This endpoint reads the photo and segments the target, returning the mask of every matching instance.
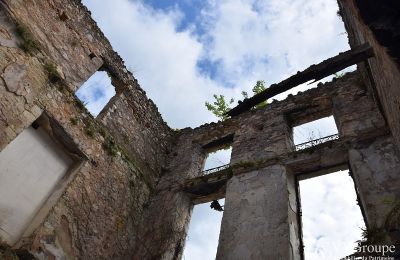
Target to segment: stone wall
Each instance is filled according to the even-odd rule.
[[[295,183],[293,175],[287,173],[285,167],[281,165],[274,165],[262,169],[237,176],[235,176],[228,182],[225,203],[225,213],[223,217],[219,244],[218,249],[217,259],[300,259],[297,220],[297,212]]]
[[[190,198],[187,194],[180,190],[180,185],[186,180],[198,176],[201,172],[204,165],[206,154],[198,143],[192,142],[193,138],[191,131],[181,130],[178,137],[175,142],[163,175],[156,188],[155,195],[150,201],[141,226],[138,232],[142,237],[142,243],[137,245],[135,249],[135,259],[180,259],[182,255],[186,237],[188,225],[190,220],[193,205]]]
[[[400,147],[400,76],[398,55],[398,51],[400,47],[398,39],[398,26],[395,22],[399,19],[398,11],[395,7],[391,7],[391,1],[385,2],[367,1],[345,0],[339,0],[340,12],[344,22],[349,38],[349,42],[352,47],[367,42],[373,47],[375,53],[375,57],[368,60],[369,61],[361,66],[365,81],[370,86],[372,94],[375,92],[377,103],[382,109],[390,127],[398,147]],[[362,18],[369,18],[370,25],[366,25],[366,20]],[[360,5],[363,9],[363,16],[358,7]],[[381,40],[384,36],[385,41]],[[387,46],[383,45],[387,42]]]
[[[165,170],[167,157],[170,151],[174,133],[165,123],[152,101],[148,99],[134,77],[125,67],[122,60],[112,49],[110,44],[98,28],[85,7],[78,1],[13,1],[0,1],[0,151],[43,113],[58,125],[62,133],[62,137],[54,135],[55,139],[67,139],[73,149],[68,151],[79,163],[71,178],[61,180],[63,188],[53,200],[46,203],[48,211],[38,212],[39,220],[30,226],[16,246],[27,248],[39,259],[125,259],[134,257],[134,249],[141,239],[137,232],[159,178]],[[95,120],[74,96],[74,92],[98,69],[105,70],[110,74],[117,94]]]
[[[400,227],[394,225],[395,219],[391,220],[390,213],[396,209],[400,203],[400,180],[399,176],[400,160],[400,154],[395,145],[392,137],[381,137],[360,144],[349,151],[349,158],[354,177],[363,207],[367,209],[366,214],[366,219],[368,226],[375,229],[382,228],[398,232]]]
[[[267,258],[300,259],[302,250],[301,230],[296,179],[299,175],[313,173],[317,175],[351,164],[361,200],[368,221],[380,225],[390,210],[380,204],[386,197],[395,200],[398,196],[398,173],[399,153],[397,147],[391,144],[391,139],[400,144],[398,68],[359,16],[353,0],[340,0],[341,10],[353,46],[368,40],[373,45],[376,56],[368,60],[368,67],[361,64],[359,70],[282,101],[275,101],[264,108],[250,111],[222,122],[174,131],[163,121],[155,105],[148,98],[94,22],[86,8],[77,0],[28,1],[18,0],[1,0],[0,6],[0,150],[4,149],[16,136],[33,123],[45,127],[51,137],[62,144],[65,150],[76,162],[68,178],[64,178],[59,188],[47,202],[15,247],[27,249],[40,259],[181,259],[194,200],[193,196],[182,188],[193,178],[207,187],[209,177],[201,175],[207,153],[232,145],[231,169],[224,172],[224,178],[218,189],[219,196],[226,191],[226,204],[218,254],[219,259]],[[117,93],[97,117],[93,118],[75,97],[74,92],[97,70],[107,70]],[[301,151],[295,151],[292,136],[292,127],[333,114],[339,130],[340,139]],[[371,187],[384,192],[367,192]]]
[[[362,148],[372,141],[391,138],[384,118],[374,100],[373,94],[364,83],[361,74],[357,71],[295,96],[290,96],[284,101],[271,103],[265,108],[248,112],[218,124],[205,125],[193,130],[194,140],[204,144],[211,142],[216,143],[216,138],[229,134],[233,134],[231,164],[232,174],[224,173],[195,178],[184,187],[190,190],[207,189],[207,185],[213,185],[220,176],[223,182],[217,185],[226,189],[225,208],[217,257],[223,259],[270,257],[271,245],[275,250],[274,258],[280,256],[284,259],[301,259],[301,238],[299,222],[294,178],[309,178],[348,168],[350,161],[360,198],[366,202],[360,204],[368,219],[386,219],[396,205],[394,197],[398,197],[398,185],[391,185],[400,179],[396,174],[398,155],[398,148],[371,146],[368,151],[378,153],[381,149],[387,155],[380,159],[373,155],[368,155],[373,166],[368,166],[368,162],[356,159],[356,155],[369,153]],[[295,151],[291,138],[292,127],[324,117],[333,114],[339,131],[339,140],[330,142],[302,151]],[[259,184],[276,175],[287,181],[280,183],[286,187],[268,193],[268,184]],[[375,183],[370,181],[363,169],[370,169],[371,175],[380,180]],[[386,210],[378,210],[384,203],[385,198],[391,198],[392,206],[384,206]],[[281,221],[278,225],[267,225],[277,217],[278,211]],[[378,165],[386,169],[384,172],[372,169]],[[285,230],[285,235],[274,233],[276,230]],[[277,174],[272,168],[286,169]],[[368,191],[371,185],[375,188],[376,192]],[[393,222],[391,228],[398,229],[398,225]],[[198,201],[197,194],[190,193]],[[279,182],[274,179],[273,183],[277,186]],[[213,194],[208,194],[207,198],[213,198]],[[259,210],[267,214],[261,216]],[[266,225],[255,224],[260,221]],[[280,201],[276,205],[271,201]],[[368,227],[373,228],[373,221]],[[381,194],[380,190],[388,190]],[[277,206],[273,210],[267,209]],[[265,235],[268,229],[269,236]]]
[[[200,173],[202,161],[206,152],[216,150],[228,144],[232,145],[231,174],[224,172],[218,191],[225,190],[225,209],[220,237],[217,259],[253,259],[275,257],[279,256],[283,259],[301,259],[301,239],[295,176],[306,174],[313,177],[340,169],[348,169],[349,158],[348,151],[359,147],[359,143],[366,139],[373,139],[388,134],[385,120],[376,105],[372,94],[363,82],[360,72],[356,71],[295,96],[290,96],[285,100],[279,102],[275,101],[264,108],[247,112],[222,122],[204,125],[194,129],[185,129],[178,133],[180,142],[172,149],[178,153],[173,160],[175,166],[199,162],[190,175],[184,170],[172,181],[163,187],[163,192],[178,195],[179,185],[189,185],[187,190],[196,190],[189,186],[194,185],[200,189],[214,184],[219,175],[197,177],[191,182],[185,182],[189,176],[194,177]],[[296,152],[292,139],[292,127],[333,114],[338,127],[340,139],[334,143],[330,142],[308,150]],[[162,217],[182,223],[180,231],[174,234],[182,236],[180,240],[166,229],[164,238],[173,237],[175,239],[164,239],[162,245],[169,244],[170,249],[178,245],[177,241],[183,241],[187,226],[188,215],[180,216],[174,213],[190,211],[191,205],[174,200],[168,200],[169,204],[167,214]],[[192,193],[180,194],[186,199],[191,196],[197,201],[206,201],[215,197],[211,194],[201,198]],[[155,229],[153,235],[163,237]],[[152,247],[157,248],[158,242],[153,242]],[[373,212],[366,204],[365,210]],[[155,204],[159,208],[164,202]],[[271,248],[276,249],[272,254]],[[231,139],[226,137],[232,135]]]

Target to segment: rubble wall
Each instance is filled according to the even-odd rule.
[[[0,1],[0,151],[42,114],[54,121],[62,131],[62,139],[68,139],[75,151],[67,151],[80,163],[71,179],[63,180],[64,187],[41,220],[27,232],[15,246],[26,248],[37,257],[44,259],[131,259],[134,255],[135,243],[141,242],[137,230],[158,181],[165,168],[174,133],[163,120],[157,108],[140,87],[90,16],[89,11],[78,1],[13,1]],[[96,119],[91,116],[74,94],[77,89],[94,73],[100,69],[109,73],[117,93]]]
[[[393,134],[394,139],[398,147],[400,147],[400,70],[399,51],[400,47],[399,42],[399,28],[398,24],[399,16],[399,8],[398,4],[386,2],[348,0],[339,0],[340,12],[344,22],[349,39],[349,43],[353,47],[363,43],[367,42],[374,48],[375,57],[370,59],[364,64],[361,67],[366,83],[371,84],[371,90],[376,93],[377,105],[381,106]],[[397,7],[390,7],[391,4],[397,5]]]

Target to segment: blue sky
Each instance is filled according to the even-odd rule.
[[[201,19],[201,13],[198,11],[202,9],[207,5],[208,2],[203,0],[183,0],[179,1],[169,0],[149,0],[144,3],[150,6],[161,11],[177,9],[178,11],[182,12],[182,18],[179,22],[177,27],[177,31],[183,31],[189,29],[194,29],[198,35],[202,34],[204,32]]]
[[[349,49],[343,24],[337,14],[337,0],[174,0],[147,0],[120,0],[108,1],[82,0],[91,11],[92,15],[115,49],[122,57],[147,94],[157,105],[163,117],[172,128],[194,127],[217,119],[204,107],[204,102],[212,100],[213,93],[240,99],[242,90],[250,93],[256,80],[263,80],[268,84],[276,83],[295,73],[323,60]],[[303,223],[311,228],[304,232],[306,259],[337,259],[346,255],[353,246],[352,241],[359,239],[361,215],[356,206],[353,185],[347,174],[333,174],[300,183],[302,197],[307,198],[303,206]],[[215,255],[221,214],[210,210],[208,205],[195,207],[184,259],[196,260],[214,259]],[[95,115],[113,94],[101,76],[97,74],[89,80],[79,94],[85,100],[89,101],[88,106]],[[224,162],[229,162],[229,151],[211,157],[210,167]],[[293,94],[314,86],[302,85],[276,98],[283,99],[289,93]],[[333,126],[329,124],[320,124],[315,131],[330,132]],[[345,231],[337,232],[341,227],[345,227]]]
[[[114,47],[125,60],[127,66],[133,73],[150,98],[154,100],[163,116],[173,128],[193,127],[216,119],[204,108],[204,102],[211,99],[214,93],[234,97],[238,100],[242,90],[249,92],[257,80],[263,80],[268,84],[279,82],[294,73],[349,48],[343,26],[336,14],[337,5],[335,0],[275,0],[267,1],[245,0],[228,0],[136,1],[121,0],[103,1],[85,0],[84,2],[91,10],[93,16]],[[173,104],[164,96],[175,96]],[[301,86],[293,90],[296,92],[307,87]],[[163,87],[164,93],[160,95],[159,86]],[[191,98],[187,99],[187,93],[191,93]]]

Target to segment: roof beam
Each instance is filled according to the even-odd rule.
[[[314,80],[312,83],[362,61],[374,56],[373,48],[367,43],[365,43],[343,53],[341,53],[318,64],[311,66],[305,70],[294,75],[276,84],[272,84],[269,88],[257,94],[252,97],[239,102],[237,106],[226,113],[230,116],[235,116],[249,110],[256,105],[268,99],[309,81]]]

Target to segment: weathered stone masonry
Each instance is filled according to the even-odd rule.
[[[49,205],[46,219],[39,218],[38,223],[28,229],[16,246],[25,246],[35,255],[51,259],[51,256],[84,259],[122,259],[134,257],[135,234],[158,178],[162,173],[167,155],[170,150],[173,133],[163,121],[154,105],[124,66],[122,60],[112,49],[110,45],[79,1],[2,1],[0,12],[1,21],[0,34],[1,41],[0,62],[0,149],[4,148],[11,141],[25,128],[42,115],[52,119],[63,132],[62,136],[52,135],[58,139],[69,139],[68,143],[78,151],[75,156],[79,166],[67,181],[67,187],[61,193],[57,202]],[[99,68],[107,70],[112,77],[117,94],[97,118],[92,118],[80,105],[72,93]],[[25,41],[17,32],[16,23],[25,27],[36,43],[37,49],[28,54],[18,47]],[[58,72],[62,78],[62,83],[53,83],[48,79],[49,73],[46,69],[46,63],[56,64]]]
[[[381,13],[390,9],[385,2],[373,22],[368,12],[372,7],[370,1],[340,0],[339,3],[352,48],[367,41],[373,47],[374,57],[358,65],[359,69],[340,78],[279,102],[273,102],[265,108],[246,112],[222,122],[207,124],[194,129],[171,130],[161,117],[152,101],[148,99],[142,89],[91,18],[87,9],[77,0],[28,1],[16,0],[1,0],[0,5],[0,151],[33,123],[44,128],[49,134],[75,161],[74,166],[60,182],[17,242],[10,246],[25,249],[40,259],[181,259],[193,205],[225,197],[225,208],[222,224],[217,259],[302,259],[301,221],[297,185],[299,179],[328,173],[338,169],[351,169],[366,222],[369,228],[384,228],[393,243],[399,243],[400,157],[399,89],[400,75],[395,42],[396,36],[393,17]],[[92,118],[73,94],[96,70],[106,70],[111,77],[117,93],[96,119]],[[341,138],[305,150],[295,151],[292,136],[292,127],[333,114]],[[201,176],[207,153],[226,146],[232,145],[232,157],[229,169],[205,176]],[[382,34],[380,28],[386,29],[392,33]]]

